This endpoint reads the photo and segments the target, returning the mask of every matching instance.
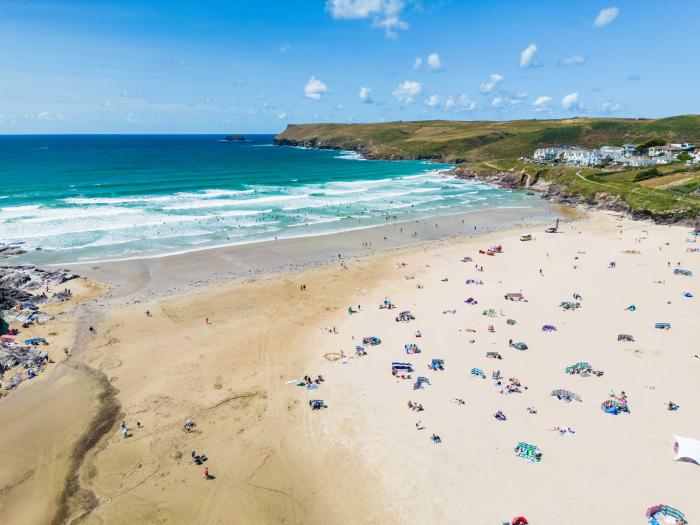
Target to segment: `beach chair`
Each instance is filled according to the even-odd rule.
[[[629,334],[618,334],[617,340],[620,341],[622,341],[633,342],[634,340],[633,336]]]
[[[444,370],[444,360],[442,359],[432,359],[430,364],[429,367],[433,370]]]
[[[518,442],[514,449],[516,456],[523,458],[531,462],[540,462],[542,458],[542,454],[538,447],[524,442]]]
[[[471,371],[471,376],[476,377],[481,377],[485,379],[487,377],[486,376],[483,370],[476,368],[472,368]]]
[[[419,376],[413,386],[413,390],[421,389],[423,388],[425,384],[431,385],[429,384],[431,384],[428,378],[427,378],[423,376]]]
[[[691,271],[684,269],[676,268],[678,269],[674,269],[674,275],[678,275],[691,276],[693,275],[692,271]]]
[[[668,330],[671,328],[671,324],[667,322],[659,322],[655,323],[655,329],[661,329]]]

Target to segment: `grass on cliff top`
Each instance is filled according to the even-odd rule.
[[[567,193],[584,197],[591,197],[604,193],[611,195],[628,204],[632,211],[648,211],[658,216],[677,216],[691,218],[700,217],[700,167],[690,167],[677,163],[657,167],[660,176],[639,182],[634,179],[648,168],[637,168],[620,170],[591,168],[580,168],[565,166],[543,166],[523,163],[515,159],[503,159],[495,161],[484,161],[474,164],[473,169],[493,170],[493,169],[519,172],[551,182]]]
[[[578,118],[555,120],[477,121],[426,121],[365,124],[313,124],[291,125],[277,137],[299,141],[316,140],[349,149],[363,149],[377,156],[397,158],[430,158],[451,161],[500,159],[531,155],[534,149],[540,147],[564,145],[576,145],[584,147],[597,147],[605,145],[639,144],[648,140],[659,138],[667,141],[700,142],[700,115],[686,115],[661,119],[618,119]]]

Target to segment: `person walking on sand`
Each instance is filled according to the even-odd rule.
[[[203,473],[204,479],[208,480],[210,479],[210,475],[208,469],[208,467],[205,467]]]

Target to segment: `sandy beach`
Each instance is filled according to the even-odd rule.
[[[3,469],[0,509],[5,523],[501,523],[523,514],[532,523],[644,523],[645,508],[660,502],[682,510],[691,523],[700,513],[695,489],[700,466],[674,461],[672,433],[700,439],[698,368],[698,301],[682,294],[695,291],[695,278],[673,274],[674,268],[700,270],[687,227],[653,225],[595,212],[583,219],[562,224],[559,234],[543,234],[544,225],[515,226],[470,236],[459,235],[390,248],[358,250],[332,262],[289,272],[242,277],[225,276],[226,256],[216,256],[208,269],[202,255],[184,256],[165,274],[156,274],[168,262],[121,262],[115,287],[80,311],[73,356],[54,371],[0,401],[0,418],[14,423],[0,439]],[[605,414],[600,403],[625,391],[631,413]],[[543,460],[533,464],[513,454],[519,440],[538,446]],[[604,375],[567,375],[563,368],[582,360]],[[412,379],[399,379],[390,372],[394,361],[412,363]],[[582,402],[564,403],[549,394],[559,388],[578,394]],[[365,335],[382,339],[360,356],[354,351]],[[321,374],[324,381],[310,390],[293,382]],[[32,438],[30,449],[42,453],[18,455],[17,443]],[[501,393],[510,378],[517,378],[521,392]],[[416,320],[396,323],[396,315],[410,309]],[[489,257],[478,250],[501,244],[503,252]],[[522,292],[526,301],[505,301],[506,292]],[[83,273],[93,278],[111,266],[104,264]],[[580,302],[581,308],[564,311],[559,305],[564,301]],[[428,369],[432,359],[444,359],[444,371]],[[412,389],[418,375],[430,379],[422,390]],[[322,399],[329,408],[310,410],[311,399]],[[422,353],[406,355],[406,343],[416,343]],[[527,343],[527,351],[509,347],[509,340]],[[671,330],[655,330],[655,322],[671,322]],[[617,334],[632,334],[634,342],[618,342]],[[264,264],[284,264],[270,252]],[[483,369],[486,379],[471,376],[471,368]],[[387,297],[397,308],[378,309]],[[97,334],[86,333],[86,322],[95,323]],[[423,405],[420,413],[407,407],[409,401]],[[667,410],[669,400],[681,406],[676,412]],[[183,426],[188,418],[196,424],[188,433]],[[501,360],[486,358],[486,352],[499,352]],[[502,375],[500,386],[491,376],[497,369]],[[123,438],[120,421],[128,427],[130,437]],[[557,331],[543,332],[544,324],[556,325]],[[194,465],[192,453],[207,459]],[[180,288],[172,283],[192,275]],[[529,232],[533,241],[518,240]],[[502,410],[505,422],[493,417]]]

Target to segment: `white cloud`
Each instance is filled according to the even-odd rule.
[[[326,8],[335,19],[373,19],[373,26],[384,29],[386,36],[390,38],[396,38],[397,34],[397,30],[405,30],[409,28],[408,24],[400,18],[401,12],[405,6],[405,0],[326,0]]]
[[[422,66],[422,60],[420,57],[416,57],[413,64],[412,69],[417,70]]]
[[[285,53],[289,51],[291,47],[291,44],[287,43],[284,43],[280,48],[280,52]]]
[[[371,95],[372,90],[371,88],[362,86],[359,91],[358,96],[363,103],[370,103],[373,101]]]
[[[426,99],[425,104],[426,105],[430,107],[436,107],[440,104],[439,97],[436,95],[432,95]]]
[[[537,45],[532,43],[523,50],[520,55],[520,67],[525,68],[538,65],[538,63],[534,61],[534,56],[538,49]]]
[[[549,96],[539,96],[532,104],[534,111],[539,112],[547,112],[551,111],[549,104],[553,99]]]
[[[427,63],[430,68],[434,70],[438,70],[442,67],[440,58],[438,54],[436,53],[430,53],[427,59]]]
[[[570,56],[566,57],[558,63],[563,66],[578,65],[583,65],[586,61],[586,57],[579,54],[575,54]]]
[[[594,21],[593,25],[597,28],[603,27],[613,22],[618,16],[620,11],[618,7],[609,7],[601,10]]]
[[[459,108],[468,111],[472,111],[476,108],[476,104],[466,95],[462,94],[457,97],[456,99],[451,96],[446,100],[444,105],[446,109],[450,109]]]
[[[326,84],[315,77],[315,76],[311,76],[307,82],[304,87],[304,95],[308,98],[316,100],[320,100],[322,94],[328,93],[328,88]]]
[[[491,92],[496,85],[505,78],[499,74],[494,73],[490,75],[490,78],[488,82],[485,82],[480,85],[482,91],[486,93]]]
[[[492,100],[491,105],[494,108],[498,108],[503,106],[506,102],[504,98],[499,96],[495,96]]]
[[[397,16],[390,16],[385,18],[375,18],[373,25],[376,27],[384,29],[385,35],[388,38],[397,38],[398,35],[395,29],[406,30],[409,28],[409,24],[402,20]]]
[[[419,96],[422,91],[422,87],[420,83],[413,81],[406,80],[398,86],[396,90],[392,93],[394,97],[403,103],[411,103],[415,101],[415,97]]]
[[[280,119],[285,119],[287,117],[287,113],[285,112],[280,112],[277,114],[277,118]]]
[[[605,113],[614,113],[622,111],[625,109],[624,105],[619,102],[611,101],[613,100],[608,100],[601,105],[601,111]]]
[[[566,95],[562,99],[562,106],[566,111],[572,110],[576,110],[580,109],[581,105],[578,92],[574,92]]]
[[[552,97],[548,96],[540,96],[533,102],[533,106],[537,107],[541,107],[549,103],[552,99]]]

